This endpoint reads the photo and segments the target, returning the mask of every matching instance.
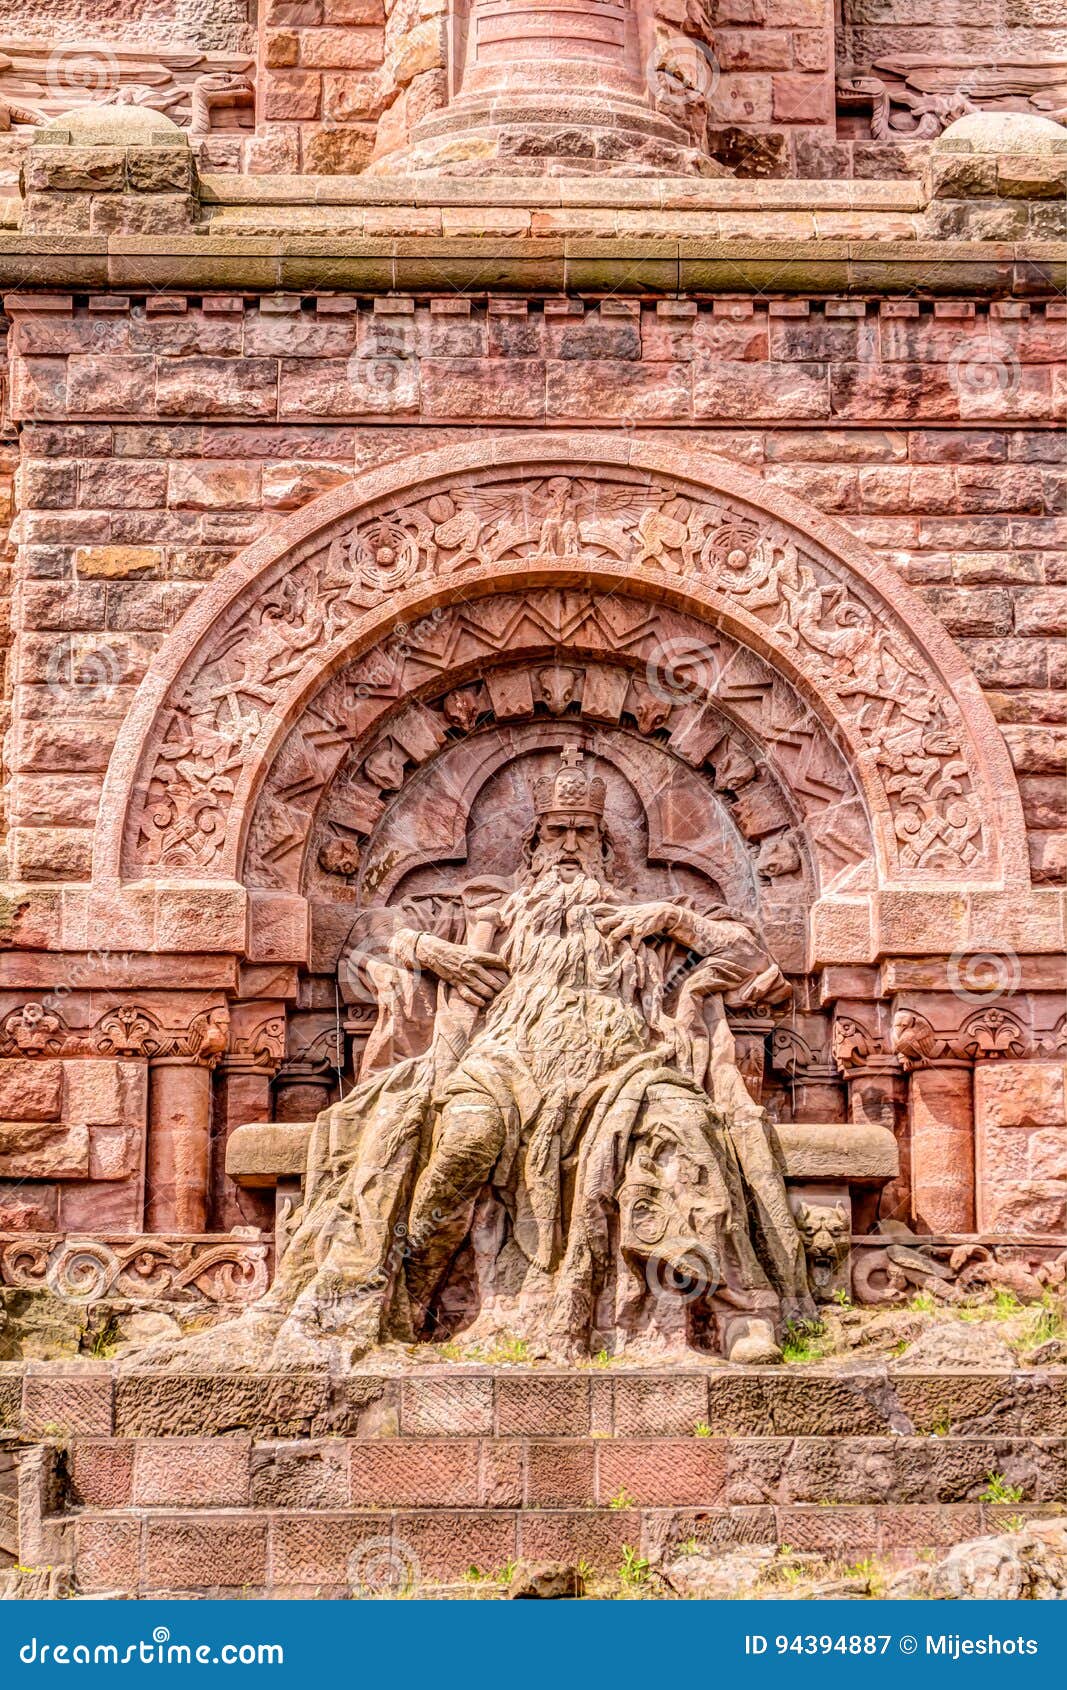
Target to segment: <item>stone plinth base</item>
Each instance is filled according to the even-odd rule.
[[[597,1572],[618,1569],[628,1548],[654,1558],[664,1546],[691,1538],[717,1544],[784,1543],[848,1560],[944,1546],[1002,1527],[1004,1516],[1061,1510],[1067,1486],[1067,1376],[1062,1369],[946,1374],[787,1368],[659,1372],[593,1368],[576,1372],[428,1366],[413,1376],[128,1373],[92,1363],[58,1369],[37,1365],[0,1371],[0,1430],[20,1440],[20,1539],[5,1546],[25,1564],[65,1565],[77,1590],[126,1594],[344,1596],[383,1555],[401,1579],[433,1587],[477,1571],[486,1578],[517,1559],[582,1561]],[[1000,1509],[986,1500],[992,1473],[1017,1492],[1020,1501]]]

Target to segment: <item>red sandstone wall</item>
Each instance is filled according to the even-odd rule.
[[[510,307],[507,316],[462,299],[435,306],[389,298],[386,318],[351,300],[149,299],[108,298],[73,308],[68,299],[14,302],[15,402],[27,420],[22,433],[23,679],[32,711],[23,710],[14,866],[20,879],[84,878],[100,773],[134,686],[166,633],[211,576],[273,519],[357,468],[428,445],[447,426],[623,421],[682,430],[842,520],[920,591],[968,656],[1007,734],[1020,776],[1037,878],[1055,881],[1063,872],[1062,810],[1053,746],[1064,660],[1058,550],[1064,540],[1062,441],[1051,425],[1064,347],[1064,305],[895,302],[718,301]],[[116,673],[108,707],[79,715],[76,696],[48,686],[58,642],[74,661],[105,649]],[[959,361],[993,337],[1018,364],[1010,390],[968,392]],[[60,831],[25,824],[27,811],[61,823]]]
[[[108,41],[121,45],[191,45],[205,50],[244,52],[253,49],[257,0],[5,0],[0,19],[4,36],[63,44]]]
[[[1067,51],[1067,26],[1060,0],[839,0],[838,62],[841,66],[870,64],[887,56],[908,53],[943,59],[948,64],[977,61],[980,65],[993,66],[1007,59],[1040,59],[1060,57]]]
[[[709,114],[709,139],[712,153],[743,175],[776,176],[822,174],[806,167],[811,146],[821,140],[833,140],[835,128],[834,0],[711,0],[708,9],[714,29],[715,54],[720,71]]]
[[[968,91],[979,105],[1004,102],[1004,84],[988,88],[982,78],[1019,60],[1036,66],[1006,98],[1020,109],[1062,109],[1067,100],[1067,26],[1056,0],[951,0],[932,9],[922,0],[658,0],[648,0],[663,29],[697,35],[710,28],[714,43],[708,131],[713,152],[742,176],[920,176],[929,144],[899,131],[872,138],[870,110],[835,98],[835,85],[857,77],[900,79],[900,65],[909,55],[927,59],[942,73],[939,92]],[[202,160],[214,170],[337,172],[363,171],[373,154],[403,143],[412,122],[447,101],[448,0],[176,0],[102,0],[88,8],[77,0],[10,0],[0,25],[6,37],[39,42],[44,55],[55,47],[74,104],[92,97],[94,74],[62,67],[69,50],[100,42],[125,50],[189,48],[257,56],[257,135],[239,140],[223,128],[202,143]],[[0,143],[0,183],[13,184],[26,142],[24,133]],[[895,106],[905,131],[914,125],[906,107]]]
[[[282,514],[365,467],[465,435],[515,425],[610,424],[695,444],[740,462],[846,524],[921,594],[965,652],[1004,732],[1018,773],[1036,881],[1063,881],[1067,835],[1060,761],[1064,739],[1063,468],[1061,439],[1052,424],[1064,359],[1064,304],[825,300],[589,301],[386,300],[196,297],[9,297],[15,404],[21,427],[18,722],[13,744],[12,875],[40,886],[85,880],[104,770],[121,720],[154,653],[209,580]],[[23,1124],[25,1147],[0,1167],[0,1229],[137,1228],[142,1219],[143,1066],[78,1053],[78,1040],[111,1000],[81,993],[69,958],[55,958],[61,893],[16,921],[20,944],[40,953],[39,992],[60,1011],[76,1047],[70,1056],[6,1048],[0,1118]],[[1062,1133],[1054,1064],[1027,1065],[1036,1088],[1032,1133],[1021,1134],[994,1089],[979,1093],[979,1160],[993,1175],[1000,1207],[979,1217],[984,1225],[1062,1225]],[[1011,375],[1000,384],[967,383],[968,350],[993,342]],[[190,957],[189,978],[217,986],[222,963]],[[0,992],[0,1026],[26,1000],[26,990]]]

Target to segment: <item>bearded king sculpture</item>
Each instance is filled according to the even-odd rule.
[[[271,1291],[241,1322],[257,1362],[290,1363],[329,1355],[344,1365],[391,1341],[523,1339],[531,1359],[575,1360],[604,1350],[640,1358],[697,1349],[747,1363],[774,1362],[782,1318],[811,1313],[802,1240],[790,1211],[771,1125],[748,1091],[737,1064],[726,1006],[782,1001],[791,990],[746,923],[682,900],[634,903],[615,884],[603,779],[569,746],[534,789],[534,818],[517,876],[473,879],[439,905],[433,931],[413,923],[404,905],[362,911],[341,960],[347,996],[373,996],[378,1012],[355,1088],[319,1116],[311,1136],[303,1201]],[[416,1001],[429,988],[435,1002],[425,1048],[418,1049]]]

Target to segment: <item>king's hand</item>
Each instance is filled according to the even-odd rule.
[[[501,958],[492,952],[473,950],[464,945],[456,944],[433,935],[424,933],[419,935],[415,947],[415,961],[452,985],[463,1000],[479,1008],[487,1006],[504,985],[507,977],[507,966]]]
[[[667,902],[653,902],[644,904],[621,906],[611,911],[601,922],[602,933],[610,939],[630,938],[639,941],[658,936],[670,937],[674,935],[680,912],[677,907]]]

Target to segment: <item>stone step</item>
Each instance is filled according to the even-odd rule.
[[[254,1438],[296,1438],[330,1435],[369,1437],[691,1437],[702,1424],[715,1436],[780,1435],[905,1435],[947,1431],[974,1436],[1067,1434],[1067,1369],[1037,1368],[1006,1372],[921,1372],[874,1366],[849,1370],[812,1366],[670,1370],[612,1368],[573,1370],[424,1364],[416,1374],[237,1373],[119,1372],[114,1363],[83,1361],[66,1364],[0,1364],[0,1428],[26,1440],[84,1435],[108,1437],[213,1436],[240,1431]]]
[[[766,1505],[864,1505],[980,1502],[998,1484],[1010,1486],[1025,1503],[1058,1502],[1067,1497],[1067,1436],[854,1436],[840,1435],[539,1438],[418,1437],[255,1440],[239,1435],[206,1438],[72,1439],[64,1448],[69,1502],[87,1508],[194,1509],[401,1509],[570,1508],[748,1507]]]
[[[203,1374],[119,1371],[112,1362],[0,1367],[0,1429],[9,1428],[18,1446],[27,1564],[63,1566],[80,1593],[347,1595],[363,1574],[452,1586],[478,1568],[477,1586],[515,1559],[584,1561],[599,1572],[617,1573],[627,1549],[653,1558],[659,1545],[694,1538],[722,1544],[784,1544],[846,1562],[950,1545],[1036,1511],[1062,1512],[1067,1495],[1067,1370],[933,1374],[876,1366],[846,1372],[828,1367],[650,1369],[422,1366],[415,1374]]]
[[[137,1596],[205,1596],[341,1597],[357,1588],[448,1584],[476,1572],[475,1589],[518,1559],[583,1561],[596,1573],[618,1572],[627,1548],[652,1558],[662,1542],[694,1540],[718,1545],[783,1544],[849,1565],[871,1556],[892,1561],[919,1549],[944,1547],[984,1533],[1004,1531],[1006,1520],[1062,1511],[1062,1505],[1001,1507],[973,1503],[902,1505],[885,1503],[871,1506],[771,1506],[691,1510],[627,1509],[576,1509],[270,1510],[210,1509],[195,1511],[86,1510],[68,1521],[74,1578],[80,1594],[114,1590]]]

